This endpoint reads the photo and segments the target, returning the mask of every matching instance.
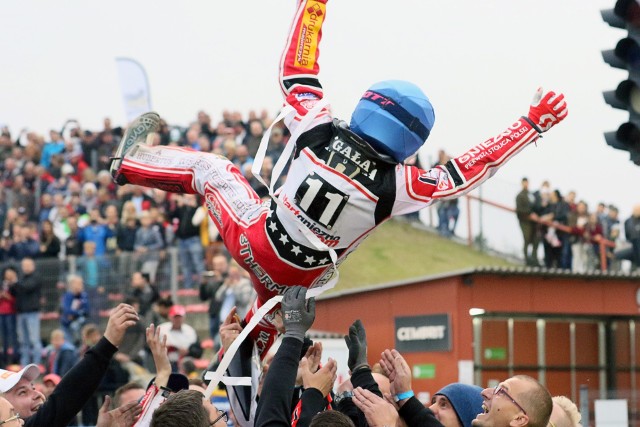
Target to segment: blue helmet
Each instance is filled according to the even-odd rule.
[[[400,163],[415,154],[427,139],[434,123],[435,118],[433,108],[428,98],[416,85],[405,81],[393,80],[387,80],[373,85],[365,93],[357,105],[352,115],[350,126],[352,131],[364,139],[376,150],[393,158],[396,162]]]

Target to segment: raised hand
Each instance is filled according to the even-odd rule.
[[[131,402],[114,409],[110,411],[109,408],[111,404],[111,399],[109,395],[106,395],[102,406],[99,411],[96,427],[129,427],[133,425],[134,421],[139,416],[142,411],[142,407],[136,402]]]
[[[160,329],[151,324],[146,330],[146,340],[153,357],[156,370],[155,384],[159,387],[164,387],[167,385],[171,372],[171,366],[168,354],[166,342],[167,342],[167,336],[160,337]]]
[[[354,395],[352,401],[364,414],[367,421],[370,426],[395,426],[399,418],[399,415],[395,407],[377,395],[368,390],[358,387],[354,389]]]
[[[297,373],[296,380],[296,386],[300,386],[303,385],[303,372],[302,360],[305,359],[308,361],[305,364],[304,369],[305,369],[313,374],[319,369],[319,367],[322,355],[322,342],[314,342],[307,350],[304,357],[300,361]]]
[[[291,337],[303,342],[305,333],[311,326],[315,318],[315,302],[314,298],[310,298],[307,304],[306,297],[306,293],[307,289],[301,286],[295,286],[287,289],[284,294],[281,304],[283,321],[285,329],[284,337]]]
[[[390,381],[390,390],[393,395],[395,395],[412,390],[411,385],[411,369],[401,354],[397,350],[393,349],[392,350],[386,349],[382,354],[380,364],[384,372],[388,377]]]
[[[127,304],[121,303],[116,308],[111,311],[107,325],[103,336],[112,344],[117,347],[121,344],[127,329],[136,324],[139,320],[139,316],[132,306]]]
[[[557,94],[551,91],[545,93],[542,88],[538,88],[535,94],[529,110],[528,117],[540,133],[545,132],[561,121],[567,116],[568,112],[567,106],[563,94]]]
[[[349,369],[353,373],[357,367],[368,366],[367,361],[367,347],[366,332],[362,323],[358,318],[349,328],[349,333],[343,337],[349,350],[348,365]]]
[[[302,375],[303,385],[305,389],[316,388],[326,397],[332,389],[337,377],[337,364],[335,360],[330,358],[326,364],[315,372],[312,372],[309,368],[309,360],[305,357],[300,360],[300,367],[302,371]]]
[[[219,333],[222,347],[223,351],[226,351],[240,334],[243,330],[240,319],[236,311],[236,307],[234,306],[229,313],[222,324],[219,329]]]

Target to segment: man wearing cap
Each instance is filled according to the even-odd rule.
[[[471,422],[479,413],[483,412],[482,406],[483,400],[481,395],[482,389],[478,386],[459,383],[453,383],[444,387],[434,394],[431,405],[429,408],[444,427],[471,427]]]
[[[167,346],[169,353],[169,358],[176,369],[178,360],[188,354],[190,346],[198,341],[197,333],[193,327],[185,323],[186,310],[184,306],[180,305],[173,305],[169,312],[169,321],[159,325],[160,333],[167,336]]]
[[[45,396],[45,400],[51,395],[55,388],[61,381],[61,377],[56,374],[52,373],[44,376],[42,380],[42,392]]]
[[[34,387],[34,381],[40,373],[38,367],[34,364],[27,365],[18,373],[0,370],[0,393],[13,405],[20,416],[26,420],[25,425],[36,427],[44,426],[51,427],[62,427],[67,426],[93,394],[99,385],[109,365],[111,359],[121,342],[127,328],[133,326],[139,319],[137,314],[130,305],[121,304],[112,311],[103,336],[98,343],[89,349],[81,360],[63,377],[49,398],[42,405],[43,395]]]

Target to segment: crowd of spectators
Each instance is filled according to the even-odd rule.
[[[601,245],[605,252],[604,268],[609,271],[620,271],[623,267],[623,261],[629,261],[631,271],[640,269],[640,205],[634,207],[632,215],[623,221],[619,216],[619,209],[614,205],[601,202],[591,208],[586,201],[578,199],[576,191],[570,191],[564,194],[558,189],[553,189],[548,181],[544,181],[539,189],[532,191],[527,178],[523,178],[521,190],[516,197],[516,211],[523,238],[523,258],[526,265],[538,267],[565,269],[578,273],[602,269]],[[540,263],[539,254],[540,245],[543,250],[543,259]]]
[[[140,380],[121,373],[123,364],[119,356],[130,330],[142,322],[136,307],[122,302],[113,310],[103,335],[93,324],[83,327],[83,354],[80,358],[66,345],[64,331],[54,330],[47,354],[48,373],[42,377],[37,365],[29,364],[17,372],[0,370],[0,424],[39,426],[95,425],[101,427],[144,426],[165,427],[183,425],[195,427],[236,425],[241,426],[390,426],[479,427],[486,426],[579,427],[581,418],[575,404],[565,397],[552,397],[548,390],[531,376],[519,375],[508,378],[489,389],[461,383],[452,383],[435,392],[429,402],[420,402],[412,389],[412,372],[403,355],[394,349],[385,349],[375,364],[368,353],[365,325],[356,319],[345,334],[350,377],[336,386],[337,362],[333,358],[324,359],[322,344],[311,340],[306,336],[315,319],[315,300],[306,298],[306,287],[289,287],[284,294],[281,308],[282,338],[280,346],[273,356],[262,361],[260,384],[249,398],[258,400],[251,414],[238,412],[239,406],[232,404],[226,411],[207,394],[208,387],[204,380],[175,367],[171,361],[172,333],[177,330],[186,314],[183,307],[174,305],[169,309],[170,326],[150,324],[144,331],[144,339],[151,357],[150,377]],[[228,350],[242,328],[233,308],[220,327],[224,352]],[[252,358],[237,352],[234,358]],[[226,394],[233,393],[231,386]]]
[[[32,132],[13,135],[5,127],[0,134],[0,227],[0,262],[3,280],[0,295],[0,335],[3,345],[0,366],[18,365],[24,368],[19,375],[30,383],[36,379],[30,366],[38,366],[44,375],[28,411],[19,410],[24,419],[35,414],[52,395],[56,406],[62,396],[54,394],[58,385],[67,390],[64,378],[76,378],[92,361],[84,362],[87,353],[99,359],[101,379],[93,379],[93,387],[68,422],[91,426],[102,418],[132,417],[140,412],[121,396],[144,392],[149,375],[158,369],[158,348],[165,352],[172,371],[193,379],[199,375],[193,361],[202,355],[201,339],[189,323],[188,312],[165,296],[169,277],[168,248],[177,250],[181,288],[192,289],[209,305],[209,331],[216,351],[224,346],[222,331],[230,314],[235,319],[244,318],[256,295],[244,270],[230,260],[204,207],[194,195],[178,195],[131,185],[116,187],[108,171],[110,159],[124,132],[105,119],[102,131],[83,130],[78,122],[70,119],[61,130],[51,130],[47,138]],[[619,243],[621,226],[615,207],[602,204],[593,213],[570,192],[563,198],[559,191],[551,191],[548,184],[533,193],[524,192],[530,212],[517,208],[521,224],[537,219],[569,227],[565,228],[533,222],[531,237],[525,237],[525,259],[534,266],[537,262],[537,245],[544,245],[544,265],[582,271],[595,264],[599,236]],[[263,134],[272,121],[267,113],[251,113],[245,122],[239,113],[226,112],[216,126],[205,112],[200,112],[196,121],[184,130],[164,124],[148,143],[155,145],[179,145],[224,155],[237,165],[260,196],[267,196],[266,189],[251,174],[251,165]],[[381,388],[362,389],[369,379],[341,385],[334,407],[347,396],[354,400],[346,414],[358,426],[376,412],[365,406],[383,408]],[[459,212],[456,200],[438,203],[439,231],[444,237],[454,235]],[[323,398],[333,392],[328,379],[336,369],[331,361],[321,371],[318,365],[300,379],[320,390]],[[287,130],[277,126],[272,131],[262,174],[267,178],[286,141]],[[640,265],[640,208],[624,224],[634,266]],[[435,395],[430,411],[444,425],[446,405],[462,399],[461,395],[447,395],[448,391],[462,388],[454,386]],[[129,313],[114,336],[112,315],[104,335],[99,325],[103,314],[118,299],[125,301],[116,310]],[[56,311],[59,315],[59,326],[50,333],[44,348],[40,327],[42,311]],[[148,343],[150,326],[168,338],[162,345]],[[394,369],[389,359],[386,368],[375,374],[394,384]],[[475,401],[490,401],[497,391],[476,391]],[[197,404],[192,395],[173,399],[177,405]],[[404,414],[387,406],[382,411],[392,419]],[[617,268],[615,250],[608,250],[609,268]],[[205,406],[206,412],[226,421],[227,415]],[[110,397],[103,402],[103,395],[114,396],[115,409],[109,410]],[[450,159],[443,150],[434,166]],[[411,416],[424,417],[425,413],[413,406]],[[0,398],[0,413],[7,407]],[[396,396],[407,392],[396,388]],[[354,374],[359,366],[349,366]]]

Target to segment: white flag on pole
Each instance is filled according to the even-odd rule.
[[[152,110],[151,105],[150,91],[146,72],[140,63],[130,58],[116,58],[117,68],[120,85],[124,106],[126,119],[129,123],[141,114],[148,112]]]

